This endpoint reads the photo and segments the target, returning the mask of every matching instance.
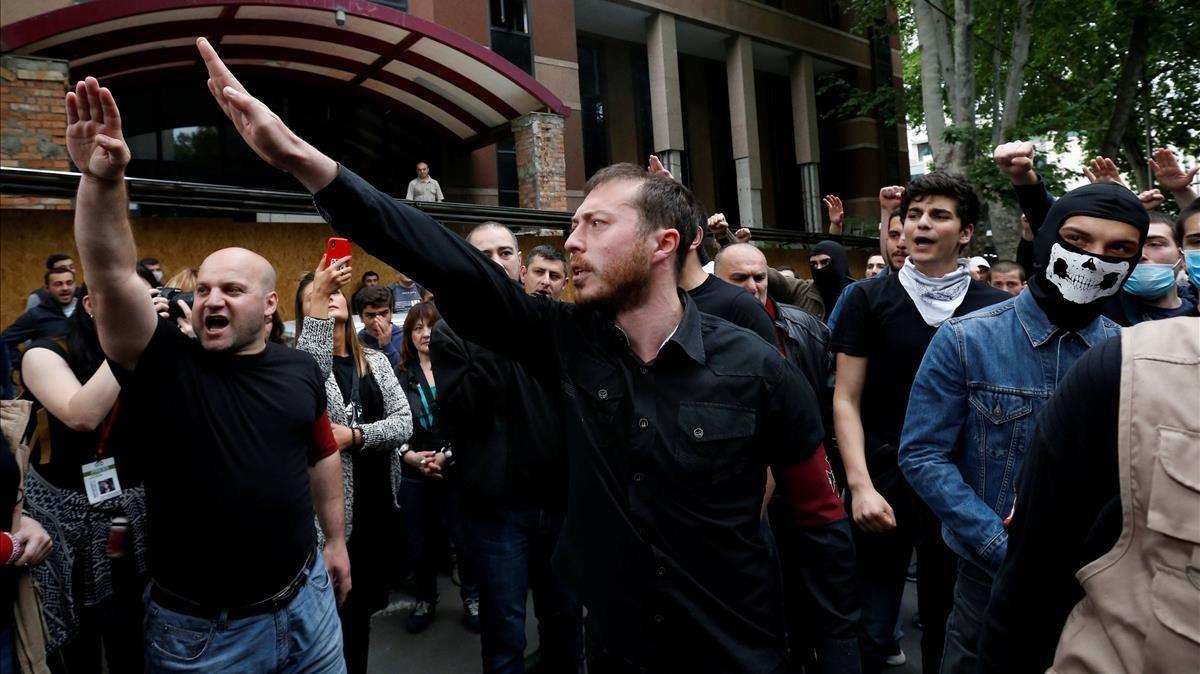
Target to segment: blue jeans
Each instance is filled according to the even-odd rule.
[[[235,619],[224,616],[216,619],[201,618],[166,610],[147,596],[144,649],[146,672],[221,672],[225,674],[305,673],[322,674],[344,674],[346,670],[334,591],[322,557],[318,554],[316,561],[308,571],[307,581],[287,606],[275,612]]]
[[[535,613],[537,617],[542,667],[549,672],[577,672],[581,662],[581,610],[552,570],[550,562],[564,518],[562,511],[533,510],[504,510],[483,514],[471,513],[469,519],[480,571],[480,610],[483,671],[488,674],[524,672],[526,610],[528,593],[532,588]]]

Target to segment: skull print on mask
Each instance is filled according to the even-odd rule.
[[[1064,247],[1062,243],[1057,242],[1052,245],[1047,279],[1057,288],[1064,299],[1075,304],[1088,304],[1098,299],[1116,294],[1120,288],[1120,284],[1129,272],[1131,266],[1129,261],[1109,262],[1085,252],[1075,252]]]
[[[1076,188],[1055,201],[1037,228],[1034,243],[1034,272],[1028,285],[1030,295],[1054,325],[1065,330],[1080,330],[1097,318],[1137,265],[1140,256],[1117,257],[1092,253],[1076,246],[1064,239],[1060,232],[1065,223],[1074,216],[1085,216],[1128,224],[1138,231],[1139,250],[1147,235],[1149,219],[1140,201],[1124,186],[1098,183]]]

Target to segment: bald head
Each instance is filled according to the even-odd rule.
[[[210,254],[198,269],[196,293],[191,315],[193,328],[203,348],[207,350],[246,354],[261,351],[264,346],[263,334],[264,326],[270,322],[277,307],[278,297],[275,291],[276,275],[270,263],[260,255],[244,248],[226,248]]]
[[[765,303],[767,296],[767,261],[761,250],[751,244],[736,244],[721,250],[716,257],[714,273],[717,277],[734,285],[741,286],[756,297],[760,302]]]
[[[232,270],[237,269],[242,271],[247,280],[257,283],[260,290],[264,293],[275,291],[276,281],[276,273],[270,262],[260,255],[248,249],[237,247],[231,247],[212,252],[201,264],[199,275],[203,275],[203,271],[207,267],[213,270]]]
[[[478,225],[467,234],[466,241],[501,267],[510,278],[518,281],[521,263],[520,252],[516,238],[512,231],[500,223],[490,221]]]

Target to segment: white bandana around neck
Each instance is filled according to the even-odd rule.
[[[931,278],[918,271],[911,259],[907,258],[899,273],[899,281],[916,306],[925,323],[930,326],[936,327],[953,315],[962,302],[972,279],[967,269],[966,259],[959,259],[957,269],[939,278]]]

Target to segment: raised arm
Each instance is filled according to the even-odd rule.
[[[1027,141],[1016,141],[999,145],[994,151],[994,159],[998,169],[1009,178],[1014,187],[1021,210],[1030,224],[1031,230],[1036,234],[1054,201],[1034,169],[1034,145]]]
[[[319,211],[336,230],[395,269],[402,269],[437,296],[440,311],[462,336],[478,344],[544,363],[546,352],[554,347],[552,330],[545,329],[544,320],[554,312],[572,311],[574,306],[526,295],[497,265],[425,213],[384,194],[295,135],[267,106],[249,94],[227,69],[209,43],[202,38],[197,43],[209,74],[209,90],[252,150],[271,165],[295,175],[314,196]],[[525,326],[530,330],[496,330],[500,326]]]
[[[1200,165],[1192,167],[1191,171],[1185,171],[1180,164],[1172,151],[1166,148],[1159,148],[1154,151],[1153,156],[1149,163],[1157,180],[1171,192],[1181,210],[1189,206],[1196,198],[1195,192],[1190,188],[1190,184],[1200,170]]]
[[[158,318],[151,302],[147,301],[145,285],[135,273],[137,253],[128,218],[124,173],[131,156],[122,134],[120,114],[111,92],[101,87],[95,78],[88,77],[66,96],[68,123],[66,137],[69,155],[82,174],[77,196],[74,233],[82,264],[86,270],[91,301],[97,308],[97,328],[101,345],[106,355],[123,367],[133,368],[154,333]]]
[[[61,356],[46,348],[32,348],[26,352],[22,362],[22,379],[29,390],[48,412],[73,430],[83,432],[91,431],[99,427],[110,412],[120,392],[120,387],[106,361],[83,385],[79,382],[67,363]]]

